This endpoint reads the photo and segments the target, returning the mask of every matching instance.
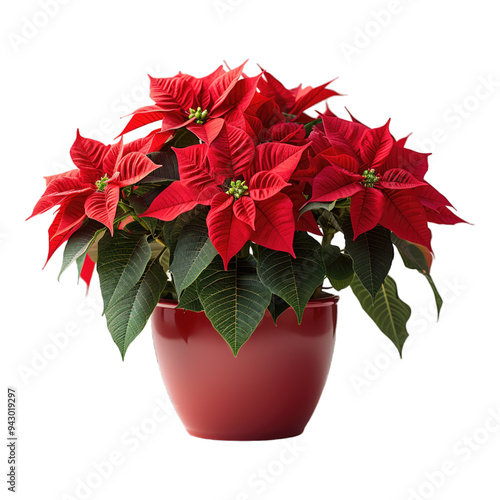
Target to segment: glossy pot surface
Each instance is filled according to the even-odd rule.
[[[175,308],[177,303],[173,301],[161,301],[152,315],[153,340],[162,376],[171,400],[188,432],[192,435],[204,438],[226,440],[259,440],[289,437],[302,433],[318,402],[325,384],[333,355],[337,314],[337,296],[310,301],[304,312],[302,323],[298,325],[295,312],[290,308],[279,317],[276,326],[268,310],[255,331],[235,357],[227,344],[212,326],[205,314]]]

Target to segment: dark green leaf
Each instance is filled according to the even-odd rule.
[[[59,279],[64,271],[74,262],[79,260],[77,259],[82,256],[84,257],[90,247],[96,240],[106,229],[102,224],[90,219],[84,226],[73,234],[69,239],[64,249],[63,262],[58,278]]]
[[[318,118],[318,119],[311,121],[304,125],[306,131],[306,135],[309,136],[314,126],[318,124],[322,123],[322,118]]]
[[[321,215],[317,218],[319,225],[326,230],[333,229],[338,232],[342,231],[341,227],[339,223],[333,213],[328,210],[322,209],[324,210],[320,210]]]
[[[168,248],[169,247],[165,247],[163,251],[160,255],[158,260],[165,272],[169,271],[170,265],[170,252]]]
[[[199,298],[207,316],[214,327],[229,345],[235,357],[241,347],[249,338],[260,322],[271,299],[271,292],[262,284],[257,275],[255,260],[251,258],[240,258],[236,257],[231,260],[225,272],[221,257],[217,256],[212,262],[201,274],[196,282]]]
[[[192,220],[195,216],[194,211],[190,211],[179,215],[175,220],[171,221],[164,222],[163,227],[163,235],[164,241],[170,251],[171,260],[173,259],[176,246],[180,235],[182,231],[186,224]]]
[[[159,183],[160,182],[179,180],[178,163],[175,153],[170,149],[160,152],[152,152],[147,155],[154,163],[161,166],[152,172],[140,181],[139,184]]]
[[[122,231],[117,233],[112,237],[108,235],[101,239],[98,246],[97,270],[99,274],[100,286],[104,304],[104,313],[136,284],[142,276],[151,256],[151,249],[146,236],[135,236],[126,234]]]
[[[293,246],[296,257],[294,259],[288,252],[274,251],[260,246],[258,265],[258,274],[260,279],[272,293],[282,298],[295,310],[299,323],[302,319],[303,312],[309,300],[318,286],[322,285],[325,274],[325,270],[321,254],[321,245],[313,238],[304,232],[296,232]]]
[[[351,284],[351,288],[358,299],[362,307],[377,325],[382,332],[393,342],[401,356],[404,343],[408,336],[406,324],[411,314],[411,310],[409,306],[399,298],[395,281],[388,275],[385,281],[382,285],[373,301],[370,295],[359,279],[355,276]]]
[[[332,286],[338,291],[339,291],[349,286],[352,280],[354,275],[352,259],[349,255],[342,254],[339,247],[331,245],[322,248],[323,255],[323,259],[325,266],[326,274]]]
[[[167,282],[164,289],[162,293],[162,298],[165,298],[171,300],[178,300],[177,293],[176,293],[174,284],[172,280],[167,280]]]
[[[217,254],[217,251],[210,240],[208,235],[208,231],[204,215],[199,215],[184,226],[178,239],[173,260],[169,270],[173,273],[176,289],[178,294],[196,280],[200,274],[210,263]]]
[[[127,198],[130,205],[134,210],[137,215],[140,215],[148,209],[148,206],[142,197],[132,194]],[[150,217],[144,217],[140,220],[147,225],[151,234],[154,235],[155,230],[157,225],[158,219]]]
[[[167,281],[167,277],[161,266],[155,260],[151,260],[146,267],[144,273],[136,284],[117,300],[113,301],[106,312],[106,316],[108,327],[114,341],[119,348],[123,359],[127,349],[130,344],[144,328],[149,318],[157,304]]]
[[[391,235],[392,241],[398,250],[406,267],[417,271],[425,276],[433,292],[436,304],[438,319],[443,303],[443,301],[431,276],[428,262],[428,258],[431,258],[430,253],[427,249],[423,250],[414,244],[398,237],[394,233]],[[423,251],[426,251],[430,254],[426,257]]]
[[[185,128],[177,130],[173,139],[167,143],[167,147],[173,146],[177,148],[182,148],[201,143],[198,137],[190,131]]]
[[[387,229],[379,225],[371,230],[360,235],[353,242],[353,232],[349,216],[345,217],[342,222],[342,228],[344,233],[346,245],[346,249],[353,261],[353,269],[363,285],[374,299],[381,287],[391,267],[394,255],[394,251],[391,239],[391,232]]]
[[[306,212],[312,210],[325,210],[329,212],[330,211],[335,207],[335,202],[326,203],[324,202],[313,202],[306,204],[300,211],[300,216],[302,215]]]
[[[185,288],[179,301],[178,308],[197,312],[203,311],[203,307],[199,299],[196,282]]]
[[[77,277],[77,282],[79,285],[80,277],[81,273],[85,259],[87,254],[86,253],[81,255],[76,259],[77,269],[78,274]]]
[[[268,309],[272,317],[275,324],[277,323],[277,320],[280,315],[287,310],[290,306],[285,300],[280,297],[276,295],[272,294],[271,301],[268,306]]]

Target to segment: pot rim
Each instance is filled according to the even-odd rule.
[[[306,305],[306,309],[311,308],[317,308],[324,307],[328,306],[332,304],[337,304],[339,300],[339,295],[330,295],[332,296],[318,298],[310,300]],[[178,301],[169,299],[160,299],[156,307],[159,307],[171,309],[175,309],[178,305]],[[183,310],[182,308],[178,310]]]

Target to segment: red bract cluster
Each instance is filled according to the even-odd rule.
[[[359,122],[340,119],[328,110],[308,135],[305,124],[315,120],[303,112],[325,99],[339,94],[325,86],[288,89],[266,70],[253,77],[244,75],[242,66],[226,72],[222,66],[203,79],[181,73],[171,78],[151,78],[151,97],[155,104],[136,110],[121,135],[153,122],[161,121],[162,127],[146,137],[123,146],[122,141],[111,146],[78,136],[70,152],[77,169],[47,178],[47,188],[31,215],[37,215],[59,204],[59,209],[49,231],[49,258],[82,224],[86,217],[100,221],[112,231],[121,188],[135,184],[158,167],[145,155],[166,146],[181,131],[187,130],[196,136],[202,144],[174,149],[178,159],[180,180],[170,185],[157,197],[144,215],[168,221],[200,204],[212,206],[207,222],[211,240],[226,263],[250,240],[272,249],[292,252],[293,231],[298,230],[320,233],[311,213],[307,212],[299,218],[300,208],[309,201],[331,202],[345,198],[351,198],[351,218],[355,238],[380,223],[402,238],[431,248],[431,235],[426,223],[453,224],[463,221],[447,208],[451,203],[424,180],[428,155],[405,148],[405,140],[396,141],[389,132],[389,124],[373,130]],[[235,188],[236,183],[245,189]]]
[[[45,191],[33,210],[32,217],[59,205],[55,218],[49,229],[49,251],[48,260],[59,247],[76,231],[81,227],[86,218],[99,221],[113,233],[113,226],[120,196],[120,189],[136,183],[158,167],[145,154],[149,149],[152,137],[148,137],[135,141],[124,146],[122,141],[110,146],[91,139],[83,138],[77,131],[77,137],[70,151],[71,158],[78,168],[45,178],[47,186]]]
[[[322,125],[317,125],[310,137],[316,155],[311,160],[312,201],[332,202],[344,198],[351,198],[350,215],[355,238],[379,224],[389,229],[402,239],[423,245],[431,251],[431,234],[427,226],[428,221],[444,224],[452,224],[463,221],[447,208],[452,205],[445,197],[423,179],[428,167],[427,154],[418,153],[404,147],[406,139],[395,141],[389,130],[389,122],[382,127],[371,129],[357,121],[346,121],[334,116],[322,115]]]

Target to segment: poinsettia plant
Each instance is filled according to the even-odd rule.
[[[412,310],[400,299],[395,281],[389,275],[396,248],[407,267],[423,274],[433,290],[439,315],[442,301],[430,274],[432,260],[431,233],[427,223],[446,224],[465,222],[450,210],[451,203],[424,179],[428,166],[428,155],[406,148],[406,139],[395,140],[388,124],[372,129],[351,116],[350,120],[341,119],[329,109],[312,117],[305,112],[325,99],[339,95],[327,85],[288,89],[266,70],[248,78],[241,67],[227,71],[221,66],[203,79],[182,73],[170,78],[151,78],[151,98],[154,104],[136,110],[116,143],[109,146],[78,134],[70,152],[76,169],[46,178],[46,189],[34,209],[32,216],[59,207],[49,230],[49,260],[58,247],[65,245],[61,273],[76,261],[79,275],[88,285],[97,267],[108,327],[123,356],[161,299],[177,300],[180,309],[204,312],[236,355],[268,310],[275,321],[291,306],[300,322],[308,301],[322,297],[326,290],[351,288],[364,310],[401,351],[408,334],[406,326]],[[154,122],[159,126],[143,138],[124,144],[123,135]]]

